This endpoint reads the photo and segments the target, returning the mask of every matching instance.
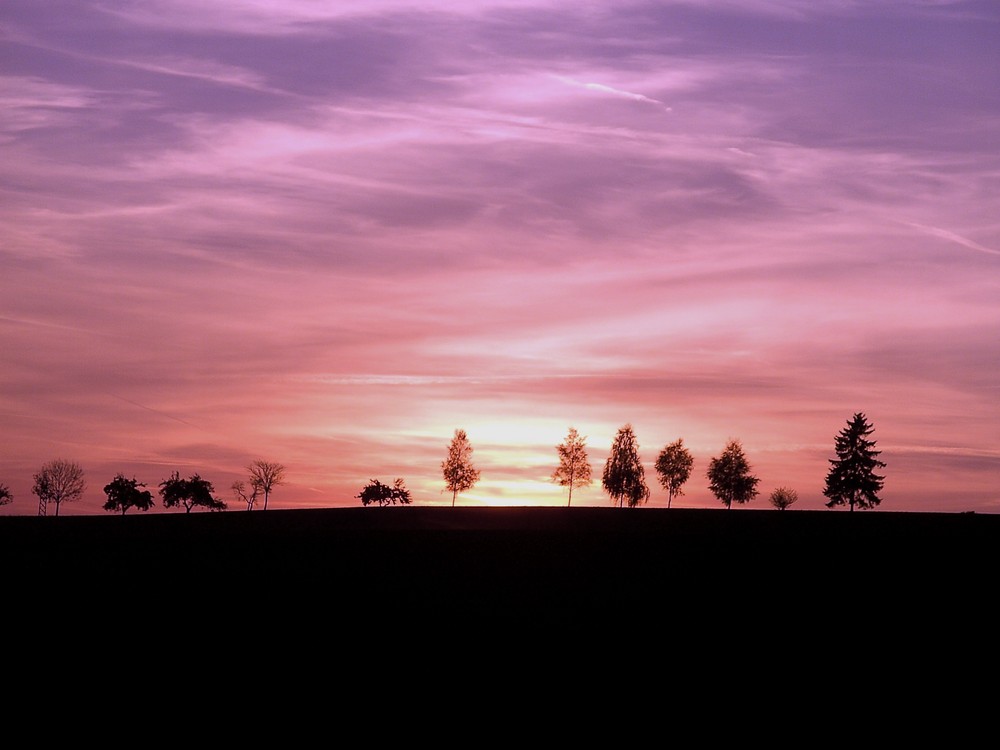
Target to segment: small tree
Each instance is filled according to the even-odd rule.
[[[251,485],[259,492],[263,493],[264,499],[263,510],[267,509],[269,495],[274,487],[284,483],[285,468],[282,464],[258,459],[252,462],[248,468]]]
[[[227,507],[225,502],[213,496],[214,490],[212,483],[195,474],[187,479],[180,478],[178,472],[174,472],[170,478],[161,482],[159,492],[165,508],[171,508],[179,505],[184,507],[188,514],[195,507],[204,507],[211,511],[224,511]]]
[[[392,486],[387,485],[376,479],[372,479],[357,496],[365,507],[376,502],[380,506],[397,504],[406,505],[411,503],[410,491],[406,489],[403,478],[397,478]]]
[[[10,490],[6,484],[0,482],[0,506],[6,505],[12,502],[13,496]]]
[[[472,488],[478,481],[480,477],[480,472],[474,468],[471,459],[473,449],[464,430],[457,428],[449,445],[446,459],[441,464],[443,475],[446,485],[446,489],[453,492],[452,508],[454,507],[457,494]]]
[[[61,503],[77,500],[82,494],[85,488],[84,473],[79,464],[62,459],[57,459],[44,465],[38,473],[34,475],[33,493],[39,498],[39,515],[46,515],[48,503],[54,503],[56,511],[54,515],[58,516]]]
[[[784,510],[795,503],[799,499],[796,490],[783,487],[779,487],[773,491],[768,500],[772,506],[780,510]]]
[[[605,465],[602,478],[602,486],[608,493],[613,505],[635,507],[648,500],[649,490],[644,479],[644,470],[638,452],[638,443],[631,424],[626,424],[618,430]]]
[[[758,493],[756,486],[760,480],[751,474],[751,469],[739,441],[730,440],[720,457],[711,459],[707,475],[710,481],[710,490],[729,510],[733,503],[744,504],[753,499]]]
[[[848,504],[852,512],[854,508],[867,509],[877,507],[881,501],[878,494],[883,488],[884,476],[875,474],[876,469],[883,468],[887,465],[877,458],[881,452],[874,449],[876,441],[867,439],[874,429],[863,413],[856,413],[835,439],[835,450],[838,458],[830,460],[831,467],[827,476],[824,495],[831,499],[826,507]]]
[[[124,516],[128,509],[134,507],[143,512],[148,511],[154,504],[151,492],[143,489],[146,485],[138,482],[135,478],[129,479],[119,473],[109,484],[105,485],[104,489],[107,499],[103,507],[108,512],[119,512]]]
[[[682,488],[690,476],[694,460],[692,455],[683,445],[683,438],[678,440],[664,447],[657,459],[655,466],[661,486],[668,492],[668,508],[670,508],[673,496],[684,495]]]
[[[249,491],[245,482],[238,480],[231,485],[233,493],[237,500],[246,504],[248,511],[252,510],[253,506],[257,501],[259,493],[259,488],[255,483],[251,483]]]
[[[592,471],[585,446],[586,436],[580,436],[575,428],[570,427],[566,439],[556,447],[559,457],[559,465],[552,476],[552,480],[562,486],[568,487],[568,508],[571,504],[572,492],[574,488],[589,485],[593,482]]]

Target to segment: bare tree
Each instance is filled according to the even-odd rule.
[[[441,466],[447,489],[453,492],[452,506],[454,507],[457,494],[472,488],[480,478],[480,472],[474,468],[471,458],[473,449],[464,430],[456,429],[452,440],[449,445],[446,459],[442,462]]]
[[[231,488],[237,499],[241,502],[246,503],[248,511],[252,509],[258,498],[259,490],[257,484],[251,483],[251,488],[248,492],[246,483],[238,480],[233,482]]]
[[[772,506],[780,510],[784,510],[793,504],[798,501],[798,496],[795,490],[784,487],[779,487],[773,491],[768,500]]]
[[[55,515],[58,516],[61,503],[77,500],[82,494],[85,488],[84,473],[82,467],[77,463],[63,459],[56,459],[44,465],[34,476],[33,492],[39,499],[39,515],[46,515],[48,503],[54,503],[56,510]]]
[[[560,445],[556,446],[559,456],[559,465],[552,476],[552,480],[561,485],[569,488],[568,497],[568,508],[571,504],[573,487],[582,487],[592,483],[592,470],[585,447],[586,437],[580,436],[574,427],[570,427],[566,438]]]
[[[684,495],[682,488],[690,476],[693,465],[693,456],[683,445],[683,439],[678,440],[664,447],[657,459],[655,466],[661,485],[668,493],[668,508],[670,508],[673,496]]]
[[[285,482],[285,468],[282,464],[258,459],[252,462],[248,468],[251,484],[256,491],[263,493],[264,497],[263,510],[267,509],[269,495],[274,487]]]
[[[9,504],[13,501],[13,496],[7,485],[3,483],[0,483],[0,506]]]

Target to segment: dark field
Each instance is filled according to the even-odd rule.
[[[387,632],[442,621],[461,628],[476,623],[542,626],[587,622],[595,625],[643,621],[672,622],[679,631],[704,628],[765,633],[810,627],[857,631],[837,637],[872,636],[871,628],[919,626],[946,616],[951,626],[974,625],[990,614],[997,585],[1000,516],[979,514],[929,514],[884,512],[578,508],[457,508],[391,507],[82,517],[0,517],[0,554],[9,612],[45,619],[93,618],[159,630],[210,622],[250,628],[269,622],[289,636],[299,627],[385,628]]]

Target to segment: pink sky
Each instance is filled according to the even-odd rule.
[[[455,428],[466,429],[483,479],[458,504],[565,504],[565,490],[548,481],[569,426],[586,436],[596,482],[573,493],[574,505],[608,505],[599,477],[616,429],[633,424],[655,507],[667,504],[652,467],[661,447],[681,436],[696,460],[678,507],[723,508],[707,489],[706,468],[730,438],[739,439],[760,482],[757,509],[778,485],[798,490],[798,509],[819,509],[834,438],[855,411],[867,414],[887,465],[881,510],[998,512],[1000,500],[1000,5],[942,0],[408,1],[220,0],[207,5],[193,0],[4,0],[0,18],[0,475],[16,497],[0,514],[36,513],[31,474],[60,456],[83,465],[89,488],[64,514],[102,514],[103,488],[119,471],[155,487],[174,471],[209,478],[222,499],[255,457],[283,462],[290,480],[272,495],[268,508],[352,506],[367,480],[404,477],[416,503],[450,505],[439,466]]]

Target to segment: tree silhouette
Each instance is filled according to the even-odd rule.
[[[56,459],[44,465],[34,476],[33,492],[40,500],[40,514],[44,515],[49,503],[54,503],[56,510],[55,515],[58,516],[61,503],[77,500],[82,494],[85,488],[84,473],[79,464],[62,459]]]
[[[104,489],[107,499],[103,507],[108,512],[120,512],[123,516],[132,506],[144,512],[154,505],[152,494],[147,490],[139,489],[145,487],[145,483],[139,483],[135,478],[129,479],[119,473],[109,484],[105,485]]]
[[[13,501],[13,496],[10,490],[6,484],[0,482],[0,506],[9,504]]]
[[[399,503],[403,505],[411,504],[410,492],[406,489],[403,478],[397,478],[392,486],[387,485],[376,479],[371,480],[356,497],[360,499],[364,506],[376,503],[381,506]]]
[[[668,508],[670,508],[673,497],[684,494],[682,488],[690,476],[693,465],[693,456],[683,445],[683,438],[665,446],[659,455],[655,464],[660,483],[668,493]]]
[[[884,477],[874,473],[876,469],[883,468],[887,465],[877,458],[881,452],[874,449],[876,441],[867,439],[874,429],[863,413],[856,413],[835,439],[835,450],[838,458],[830,460],[831,467],[826,478],[824,493],[831,500],[825,505],[830,508],[848,503],[851,512],[854,508],[867,509],[877,507],[881,501],[877,493],[882,490]]]
[[[592,470],[585,447],[586,437],[580,436],[574,427],[570,427],[566,439],[556,447],[559,457],[559,465],[552,476],[552,480],[560,485],[569,487],[568,498],[568,508],[571,504],[572,492],[574,488],[588,485],[592,483]]]
[[[602,478],[602,486],[608,493],[613,504],[635,507],[648,500],[649,490],[644,479],[644,472],[638,452],[638,443],[631,424],[626,424],[618,430],[605,465]]]
[[[768,500],[772,506],[780,510],[784,510],[795,503],[799,499],[796,490],[783,487],[779,487],[773,491]]]
[[[248,468],[251,485],[264,495],[263,510],[267,509],[269,495],[274,487],[284,483],[285,468],[282,464],[258,459],[252,462]]]
[[[255,483],[251,483],[249,492],[245,482],[238,480],[231,485],[232,491],[238,500],[246,504],[248,511],[252,510],[253,506],[257,501],[260,489]]]
[[[159,492],[165,508],[171,508],[179,505],[184,507],[188,514],[195,507],[204,507],[211,511],[224,511],[227,507],[225,502],[213,496],[214,490],[212,483],[195,474],[187,479],[180,478],[178,472],[174,472],[170,478],[161,482]]]
[[[453,438],[449,444],[447,456],[441,465],[442,470],[447,489],[453,492],[452,508],[454,507],[457,494],[472,488],[480,478],[480,472],[474,468],[471,459],[473,449],[464,430],[456,429]]]
[[[759,479],[751,474],[751,469],[739,441],[730,440],[720,457],[711,459],[707,475],[710,481],[710,490],[729,510],[734,502],[740,504],[747,503],[758,494],[756,487]]]

